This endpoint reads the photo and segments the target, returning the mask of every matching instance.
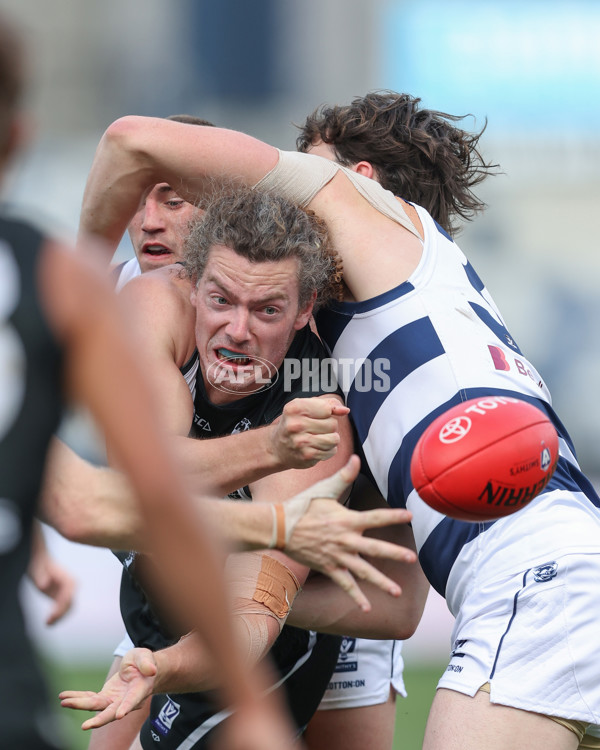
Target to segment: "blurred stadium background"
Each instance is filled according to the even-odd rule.
[[[420,96],[426,106],[456,114],[472,114],[465,126],[475,129],[489,121],[482,143],[486,157],[500,163],[503,173],[480,188],[490,208],[461,234],[460,243],[505,313],[509,329],[548,381],[558,410],[575,440],[581,465],[592,478],[600,477],[600,423],[595,390],[600,379],[600,294],[600,249],[596,225],[600,207],[600,4],[594,0],[452,0],[422,0],[418,4],[399,0],[180,0],[168,3],[151,0],[106,0],[98,4],[73,0],[0,0],[0,7],[20,22],[30,39],[34,84],[29,103],[35,124],[33,148],[4,189],[4,199],[37,213],[41,220],[70,238],[75,234],[82,191],[98,138],[111,121],[124,114],[166,115],[183,112],[199,115],[223,126],[243,130],[283,148],[294,148],[296,124],[321,103],[343,103],[372,89],[389,88]],[[119,566],[109,552],[73,545],[50,533],[50,547],[80,582],[75,610],[51,630],[43,626],[46,603],[26,586],[24,592],[33,636],[61,680],[103,673],[121,632],[117,604]],[[420,630],[405,648],[409,674],[425,691],[399,707],[403,720],[415,723],[416,739],[399,739],[398,747],[414,750],[422,727],[421,704],[431,698],[436,673],[448,652],[451,619],[441,599],[432,595]],[[67,437],[85,456],[98,457],[98,446],[82,417],[73,417],[65,427]],[[118,252],[125,258],[131,252],[126,240]],[[86,746],[79,736],[72,747]]]

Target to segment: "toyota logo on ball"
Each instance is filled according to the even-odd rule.
[[[470,417],[462,416],[450,420],[440,429],[439,438],[442,443],[448,444],[456,442],[466,436],[470,430],[472,423]]]

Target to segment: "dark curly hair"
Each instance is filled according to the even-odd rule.
[[[299,303],[302,308],[317,291],[315,309],[333,299],[342,299],[342,270],[341,261],[333,249],[325,223],[312,212],[301,208],[282,197],[268,192],[241,186],[228,186],[212,195],[203,216],[192,224],[185,245],[185,273],[196,283],[203,275],[212,247],[218,245],[228,247],[251,262],[275,262],[295,257],[298,261]]]
[[[454,234],[459,228],[453,217],[469,220],[486,206],[471,190],[499,166],[486,163],[478,149],[479,140],[485,129],[475,133],[469,133],[453,124],[468,116],[456,116],[419,107],[421,99],[389,91],[374,91],[363,97],[357,97],[348,106],[322,106],[307,118],[296,141],[298,151],[307,151],[311,145],[319,141],[332,145],[338,162],[344,166],[351,166],[363,160],[370,162],[376,171],[378,181],[397,196],[424,207],[443,228]]]

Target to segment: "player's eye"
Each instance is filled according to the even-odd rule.
[[[271,316],[275,315],[278,311],[276,307],[272,306],[266,306],[263,310],[263,311],[266,315]]]

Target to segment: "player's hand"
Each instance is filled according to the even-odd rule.
[[[132,711],[141,708],[147,698],[152,694],[157,668],[156,662],[152,651],[142,648],[133,648],[124,655],[119,671],[107,680],[100,692],[86,691],[64,691],[59,694],[62,707],[100,712],[82,724],[82,729],[87,730],[103,726],[114,720],[122,718]]]
[[[283,469],[301,469],[313,466],[320,461],[328,459],[335,454],[340,440],[337,417],[348,415],[349,409],[336,397],[313,397],[311,398],[298,398],[286,404],[281,415],[273,425],[271,440],[271,450]]]
[[[363,611],[370,611],[370,603],[358,585],[357,579],[370,582],[393,596],[399,596],[402,590],[396,583],[364,559],[361,555],[411,563],[418,559],[413,550],[385,541],[363,536],[363,532],[368,529],[409,522],[413,516],[408,510],[385,508],[363,511],[348,510],[336,500],[357,477],[360,465],[358,457],[353,455],[348,463],[333,475],[283,503],[286,525],[286,541],[284,551],[292,558],[327,575],[352,597]]]
[[[50,555],[43,540],[41,529],[38,527],[35,533],[32,555],[28,569],[28,575],[37,589],[52,600],[52,606],[46,621],[46,625],[52,625],[61,619],[72,607],[76,585],[74,579],[68,571],[54,560]]]

